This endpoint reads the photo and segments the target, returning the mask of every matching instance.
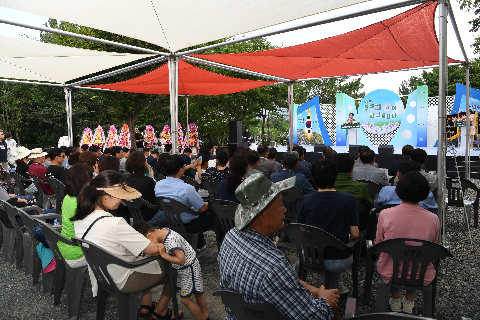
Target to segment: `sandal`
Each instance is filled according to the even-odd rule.
[[[145,305],[141,305],[141,307],[139,313],[139,314],[141,318],[144,318],[150,315],[155,310],[156,306],[157,303],[153,301],[151,306]],[[145,314],[141,312],[141,309],[147,309],[148,311],[149,312]]]
[[[172,320],[172,316],[174,313],[172,309],[168,307],[167,312],[164,316],[162,316],[154,311],[151,312],[152,316],[154,316],[159,320]],[[183,319],[183,311],[180,315],[180,309],[179,311],[179,319]],[[157,320],[155,319],[151,318],[153,319],[151,320]]]

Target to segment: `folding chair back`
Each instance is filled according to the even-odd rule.
[[[12,172],[11,175],[15,181],[16,186],[18,189],[18,195],[21,196],[25,196],[25,188],[23,184],[23,182],[32,182],[31,180],[26,178],[15,172]]]
[[[285,214],[285,217],[288,222],[295,222],[296,220],[296,215],[295,200],[304,196],[304,193],[298,189],[294,187],[292,187],[286,190],[282,191],[281,190],[282,200],[282,201],[287,211]]]
[[[447,195],[448,203],[449,206],[459,207],[463,207],[464,206],[462,190],[461,189],[461,184],[459,180],[458,179],[446,178]]]
[[[203,179],[201,182],[200,187],[207,190],[209,194],[209,198],[212,200],[216,199],[218,197],[216,197],[219,184],[220,184],[221,180],[217,180]]]
[[[2,172],[4,179],[4,180],[7,186],[9,193],[15,193],[14,190],[14,181],[12,184],[12,180],[13,178],[11,174],[12,173],[6,172],[8,171],[4,171]]]
[[[188,184],[194,186],[197,191],[200,187],[200,184],[198,183],[194,180],[188,177],[184,176],[181,179],[183,182]]]
[[[219,250],[226,234],[229,230],[235,227],[234,218],[236,209],[238,204],[232,201],[216,199],[209,203],[213,211],[217,215],[215,230],[216,234],[217,246]]]
[[[61,209],[64,197],[65,197],[65,185],[60,181],[54,177],[50,175],[47,175],[46,178],[48,182],[54,191],[56,200],[56,212],[57,212],[61,213]]]
[[[220,296],[224,305],[230,308],[230,309],[234,314],[236,319],[241,320],[256,320],[260,319],[269,320],[284,320],[289,319],[280,313],[273,305],[266,302],[260,305],[248,303],[244,301],[241,294],[237,292],[229,290],[219,290],[212,295],[216,296]]]
[[[378,196],[379,193],[382,188],[383,187],[375,182],[367,180],[358,180],[356,181],[361,182],[365,184],[367,188],[372,200],[375,201]]]
[[[122,203],[127,207],[128,207],[130,213],[133,219],[134,226],[136,222],[141,221],[145,221],[145,220],[142,213],[142,208],[146,207],[155,209],[159,208],[155,205],[154,205],[142,198],[138,198],[136,199],[123,201]]]

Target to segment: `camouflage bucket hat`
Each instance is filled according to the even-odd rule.
[[[292,177],[288,179],[275,183],[271,182],[263,173],[257,173],[252,175],[242,182],[236,190],[235,195],[240,203],[236,208],[235,217],[235,226],[237,230],[241,230],[249,224],[262,210],[266,208],[275,197],[282,191],[293,187],[295,183],[296,177]]]

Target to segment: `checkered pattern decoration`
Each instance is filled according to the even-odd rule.
[[[361,127],[370,142],[374,145],[388,145],[388,143],[392,140],[398,129],[398,127],[393,131],[389,133],[381,135],[371,133],[366,131],[363,127]]]
[[[334,104],[320,104],[320,108],[324,123],[330,138],[333,143],[335,144],[336,138],[336,105]]]
[[[428,100],[427,131],[427,147],[433,147],[438,139],[438,97],[429,97]],[[446,114],[450,114],[454,104],[455,96],[446,96]]]

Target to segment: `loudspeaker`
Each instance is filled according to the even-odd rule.
[[[392,154],[394,153],[394,149],[393,145],[380,145],[378,148],[378,154]]]
[[[314,147],[314,152],[323,152],[323,150],[325,146],[325,144],[315,144]]]
[[[242,141],[242,122],[240,121],[230,121],[229,124],[229,143],[241,143]]]
[[[358,156],[358,150],[360,146],[361,148],[361,145],[349,145],[349,154],[356,159]]]
[[[228,146],[228,153],[229,157],[233,156],[238,145],[237,143],[229,143]]]

